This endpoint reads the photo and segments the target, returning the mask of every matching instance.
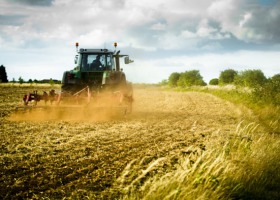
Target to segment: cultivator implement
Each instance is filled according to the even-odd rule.
[[[37,114],[39,112],[50,117],[74,118],[75,116],[92,117],[98,117],[98,115],[124,115],[131,112],[131,107],[133,99],[124,95],[121,91],[107,92],[103,92],[91,91],[88,86],[84,88],[73,94],[66,92],[57,92],[54,90],[49,91],[49,93],[45,92],[45,91],[40,95],[37,90],[23,96],[23,104],[16,107],[17,114],[18,113],[24,114],[29,113],[30,116],[36,110]]]

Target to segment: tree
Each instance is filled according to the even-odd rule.
[[[239,72],[235,77],[234,83],[240,86],[254,88],[265,84],[267,80],[267,79],[264,74],[261,70],[246,70]]]
[[[5,67],[2,65],[0,67],[0,82],[5,83],[9,82],[8,81]]]
[[[219,83],[219,79],[217,78],[213,78],[215,79],[211,79],[209,82],[209,85],[218,85]]]
[[[175,72],[171,74],[168,79],[168,85],[172,87],[177,87],[177,83],[180,77],[180,73],[176,72]]]
[[[269,78],[269,82],[270,81],[276,85],[277,85],[279,93],[280,91],[279,92],[280,88],[280,74],[277,74],[273,76],[274,77]]]
[[[18,79],[18,80],[21,85],[24,81],[24,79],[20,76]]]
[[[230,84],[234,82],[234,79],[237,74],[237,71],[236,71],[232,69],[229,69],[225,70],[220,73],[219,80],[219,84],[223,85],[228,84]]]
[[[49,83],[52,87],[55,83],[54,80],[50,79],[49,82]]]
[[[206,84],[203,80],[203,78],[198,70],[190,70],[192,71],[187,71],[181,74],[177,83],[177,85],[183,87],[194,86],[205,86]]]
[[[32,84],[33,82],[31,78],[30,80],[29,78],[28,83]]]
[[[160,82],[159,81],[159,85],[165,86],[168,85],[168,80],[165,79]]]

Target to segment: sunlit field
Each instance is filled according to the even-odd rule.
[[[256,113],[241,103],[236,104],[222,99],[210,93],[191,91],[178,92],[164,89],[158,86],[142,85],[134,85],[134,98],[133,113],[125,115],[101,115],[99,111],[87,117],[74,114],[75,117],[60,116],[50,117],[50,113],[46,112],[35,113],[29,112],[17,117],[14,111],[16,106],[22,103],[22,98],[25,93],[36,90],[40,92],[52,89],[59,90],[59,85],[9,85],[1,84],[0,89],[0,174],[0,199],[7,199],[280,199],[280,144],[279,133],[263,124]],[[69,116],[80,111],[74,110],[67,110]],[[279,123],[273,119],[271,123]],[[280,127],[274,124],[270,127]]]

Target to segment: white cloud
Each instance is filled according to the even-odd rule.
[[[252,14],[250,13],[246,13],[243,15],[243,19],[239,22],[239,26],[241,27],[245,27],[243,26],[252,18]]]
[[[198,27],[197,34],[200,37],[210,37],[213,33],[217,32],[217,29],[213,29],[215,28],[209,26],[208,24],[208,20],[207,19],[203,19],[203,21],[202,19]]]
[[[160,23],[161,22],[154,24],[153,24],[150,29],[153,30],[160,30],[161,31],[166,29],[166,24]]]
[[[216,0],[218,1],[213,1],[213,3],[208,7],[207,12],[209,18],[216,21],[220,24],[221,28],[221,31],[226,32],[230,32],[234,34],[234,35],[238,32],[239,28],[237,25],[239,21],[240,16],[239,16],[241,11],[242,12],[240,0]]]
[[[197,36],[195,33],[188,30],[184,30],[182,31],[180,36],[186,39],[190,39],[198,37]]]

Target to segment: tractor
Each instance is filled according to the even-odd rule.
[[[124,63],[128,64],[133,62],[128,55],[124,55],[120,54],[120,50],[117,51],[117,43],[114,43],[115,50],[114,51],[106,49],[93,49],[79,48],[79,43],[76,43],[76,48],[77,54],[74,59],[75,65],[74,69],[64,72],[61,83],[61,91],[57,93],[52,89],[49,93],[45,92],[41,95],[37,93],[37,91],[25,95],[23,99],[24,104],[16,108],[17,110],[22,109],[26,110],[27,109],[51,107],[56,106],[54,107],[80,106],[88,108],[107,108],[112,109],[116,108],[123,111],[123,113],[130,113],[132,109],[133,95],[132,84],[126,80],[125,74],[120,66],[120,59],[124,57]],[[44,106],[38,106],[37,103],[41,100],[45,102]]]

